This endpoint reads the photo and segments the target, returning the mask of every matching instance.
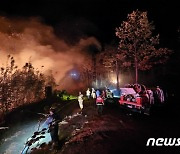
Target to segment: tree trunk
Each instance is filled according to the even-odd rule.
[[[93,71],[93,82],[94,80],[97,87],[97,80],[96,67],[96,57],[94,53],[93,52],[92,57]]]
[[[116,76],[117,82],[116,87],[118,91],[119,89],[119,73],[118,60],[116,60]]]
[[[135,50],[135,57],[134,57],[135,58],[135,83],[137,84],[138,83],[138,61],[137,61],[137,49],[136,49],[136,45],[137,43],[134,44],[134,50]],[[136,41],[137,42],[137,41]]]
[[[135,54],[135,82],[137,85],[138,81],[138,67],[137,58]]]
[[[91,86],[89,84],[89,73],[87,68],[86,72],[87,80],[87,87]]]

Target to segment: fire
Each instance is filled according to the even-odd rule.
[[[0,31],[0,45],[1,49],[0,56],[0,67],[6,67],[7,63],[7,55],[10,55],[14,57],[15,63],[18,67],[18,68],[22,68],[26,62],[32,62],[33,67],[46,74],[52,73],[55,78],[57,83],[61,82],[65,78],[67,73],[75,67],[73,66],[81,66],[86,63],[87,59],[91,59],[85,50],[86,50],[88,46],[93,44],[99,48],[101,44],[93,37],[81,39],[73,45],[70,45],[63,40],[60,36],[58,38],[54,33],[54,31],[52,27],[44,24],[37,18],[24,19],[20,19],[16,20],[16,19],[11,20],[5,17],[0,18],[0,24],[1,22]]]

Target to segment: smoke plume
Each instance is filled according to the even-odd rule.
[[[57,82],[62,81],[63,78],[66,78],[67,72],[74,68],[74,66],[81,66],[85,63],[88,58],[88,52],[84,51],[88,46],[93,45],[98,46],[96,47],[101,48],[100,43],[94,37],[90,37],[82,38],[75,44],[71,45],[67,44],[60,36],[57,37],[54,33],[54,29],[50,26],[43,24],[39,18],[17,19],[11,19],[4,17],[0,17],[0,66],[6,66],[7,55],[11,55],[14,57],[16,65],[20,68],[27,62],[32,62],[33,66],[44,73],[52,72]]]

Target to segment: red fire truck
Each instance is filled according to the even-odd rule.
[[[140,111],[142,113],[149,114],[150,108],[150,104],[148,98],[145,96],[137,94],[133,88],[120,88],[120,95],[119,104],[122,106],[124,106],[133,110],[135,109],[136,111]]]

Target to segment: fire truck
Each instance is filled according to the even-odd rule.
[[[124,107],[128,108],[134,111],[137,111],[144,114],[148,114],[148,115],[150,114],[150,110],[151,104],[150,105],[148,97],[141,95],[137,94],[133,88],[120,88],[120,95],[119,104]]]

